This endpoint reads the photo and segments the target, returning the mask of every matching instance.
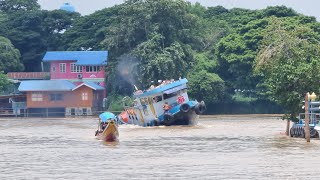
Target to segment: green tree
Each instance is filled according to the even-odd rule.
[[[75,19],[71,26],[63,35],[65,42],[63,48],[69,50],[104,50],[105,48],[102,43],[106,37],[106,33],[108,29],[112,29],[114,25],[111,23],[116,23],[114,19],[117,17],[119,9],[122,5],[118,5],[120,6],[115,6],[98,11],[95,12],[87,16],[85,16]],[[112,53],[114,52],[109,52]]]
[[[186,70],[191,66],[192,60],[192,55],[188,53],[192,50],[186,46],[184,48],[180,43],[176,42],[170,46],[162,49],[161,44],[161,35],[153,37],[155,38],[140,44],[135,51],[135,55],[140,58],[140,65],[139,72],[141,79],[139,79],[141,85],[144,84],[149,87],[149,83],[146,84],[142,82],[150,82],[154,81],[155,82],[160,79],[177,79],[180,77],[186,77]]]
[[[15,48],[12,44],[9,39],[5,38],[0,36],[0,72],[4,72],[6,73],[10,71],[19,71],[23,70],[23,65],[20,61],[20,54],[19,50]]]
[[[225,89],[224,82],[218,75],[213,73],[209,73],[205,70],[201,70],[200,72],[193,72],[188,75],[189,85],[189,95],[194,98],[198,100],[203,100],[207,103],[214,103],[221,102],[225,95]]]
[[[140,74],[134,78],[138,80],[140,87],[144,88],[159,79],[167,79],[185,77],[189,68],[193,63],[193,54],[191,45],[197,40],[196,36],[201,32],[194,30],[199,27],[197,25],[197,16],[190,13],[190,3],[180,0],[149,0],[145,1],[141,0],[135,1],[127,1],[113,9],[114,15],[111,19],[110,26],[106,27],[105,38],[102,43],[110,52],[109,62],[113,61],[118,62],[121,55],[126,54],[130,54],[134,56],[138,59],[138,72],[132,74]],[[117,83],[122,81],[115,81],[113,78],[112,82],[117,82],[112,85],[118,86]],[[109,73],[109,77],[118,77]]]
[[[320,48],[319,43],[320,38],[319,34],[309,27],[305,25],[300,25],[293,27],[288,27],[281,19],[273,18],[273,24],[268,28],[263,41],[263,45],[256,59],[255,71],[264,77],[262,86],[264,86],[268,97],[282,106],[289,120],[296,120],[296,115],[300,112],[301,102],[306,92],[319,91],[319,80],[320,76],[318,72],[320,71]]]
[[[230,34],[227,36],[222,38],[217,45],[216,51],[218,60],[220,65],[219,73],[223,79],[227,82],[228,87],[232,92],[234,88],[235,89],[244,89],[249,90],[254,89],[259,81],[259,77],[255,76],[252,71],[255,58],[257,54],[258,50],[259,44],[263,36],[264,29],[268,26],[269,22],[268,19],[264,19],[251,22],[242,28],[239,29],[239,32]]]
[[[17,11],[14,13],[10,13],[6,21],[6,27],[11,31],[0,30],[0,35],[4,36],[10,39],[16,48],[18,48],[21,54],[21,60],[25,67],[25,70],[30,72],[35,71],[41,71],[41,63],[43,56],[47,50],[61,50],[64,41],[62,35],[64,31],[68,29],[71,25],[74,19],[80,15],[77,13],[69,13],[65,11],[60,10],[50,11],[39,11]]]
[[[37,0],[0,0],[0,10],[7,13],[10,13],[18,11],[25,11],[40,10],[40,6],[37,2]]]
[[[2,72],[0,72],[0,94],[4,93],[4,91],[6,91],[8,86],[9,86],[13,83],[9,81],[6,75]]]
[[[217,45],[215,53],[220,64],[220,68],[218,74],[225,80],[230,93],[235,89],[240,89],[253,90],[260,81],[261,77],[253,73],[253,68],[256,57],[260,49],[261,41],[268,26],[273,25],[273,17],[276,16],[280,17],[289,28],[293,28],[299,24],[304,24],[313,23],[311,19],[307,19],[298,15],[296,12],[291,9],[281,6],[277,7],[269,7],[263,10],[254,13],[248,12],[244,12],[237,18],[241,18],[244,15],[249,13],[251,14],[250,19],[255,16],[257,20],[253,20],[245,24],[237,22],[241,26],[232,33],[222,38]],[[238,10],[232,13],[235,14],[241,12]]]

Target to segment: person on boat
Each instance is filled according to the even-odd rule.
[[[165,104],[163,106],[164,113],[168,113],[170,109],[170,107],[168,103],[169,102],[165,102]]]
[[[108,123],[106,122],[101,122],[101,129],[103,132],[106,127],[107,127]]]
[[[100,122],[100,129],[99,127],[95,134],[96,137],[99,133],[102,133],[107,126],[107,123],[105,122]],[[100,118],[99,121],[101,120]]]

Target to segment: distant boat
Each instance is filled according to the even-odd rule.
[[[298,117],[297,116],[298,122],[294,122],[294,123],[290,129],[290,136],[293,137],[300,137],[305,138],[305,132],[306,118],[307,118],[309,122],[309,126],[310,138],[315,138],[319,139],[320,130],[319,126],[320,118],[320,112],[319,114],[320,108],[320,101],[315,101],[316,97],[315,93],[310,94],[308,92],[305,98],[305,103],[303,107],[305,111],[305,113],[300,113]]]
[[[125,110],[118,115],[118,119],[122,122],[128,124],[132,124],[142,126],[156,126],[163,125],[167,126],[176,125],[193,125],[197,124],[198,117],[206,110],[206,106],[203,101],[199,102],[195,100],[189,100],[187,92],[187,79],[182,79],[174,81],[174,80],[168,81],[170,80],[163,81],[160,85],[156,87],[152,86],[147,90],[144,91],[138,90],[133,94],[133,103],[129,105],[128,104],[124,106]],[[126,97],[130,100],[132,98]]]
[[[298,117],[298,122],[294,122],[289,132],[291,137],[298,137],[305,138],[305,118],[306,114],[304,113],[300,113]],[[315,113],[312,112],[314,111],[308,111],[311,112],[307,114],[309,117],[310,138],[319,138],[319,129],[320,131],[319,124],[319,114]],[[314,108],[309,108],[312,109]]]
[[[118,127],[117,118],[113,113],[107,112],[105,112],[99,115],[99,121],[98,128],[95,134],[96,137],[97,135],[97,138],[107,142],[117,141],[119,137]]]

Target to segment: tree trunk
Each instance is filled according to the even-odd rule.
[[[309,119],[309,105],[308,94],[306,94],[305,99],[305,125],[304,129],[305,133],[305,139],[308,141],[306,142],[310,142],[310,134]]]
[[[290,119],[287,119],[286,133],[287,136],[289,136],[290,124]]]

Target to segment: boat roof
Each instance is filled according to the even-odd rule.
[[[146,97],[149,96],[161,94],[169,94],[173,92],[175,92],[179,90],[187,88],[186,85],[186,83],[189,81],[185,78],[183,79],[182,79],[175,81],[172,82],[155,88],[150,90],[145,91],[142,93],[138,94],[134,94],[133,97],[136,98]]]

